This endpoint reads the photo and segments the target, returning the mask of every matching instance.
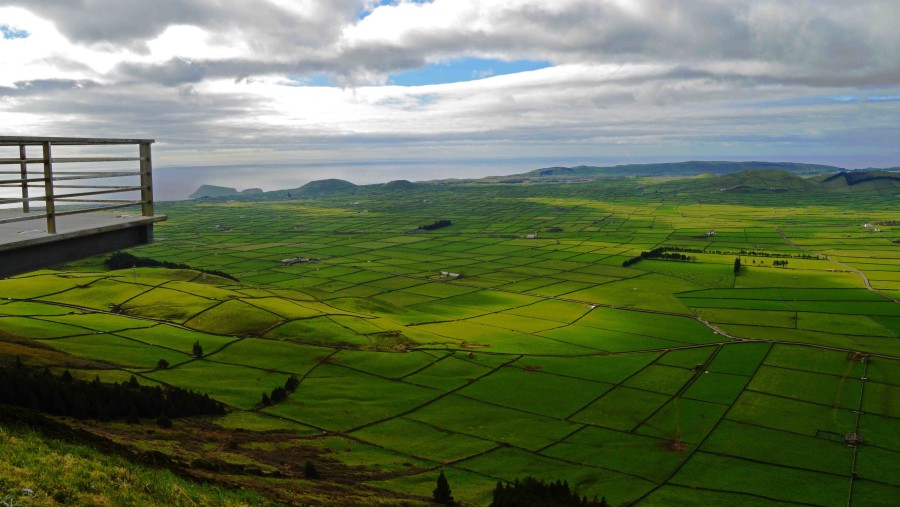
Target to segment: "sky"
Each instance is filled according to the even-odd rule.
[[[229,166],[203,176],[226,184],[241,170],[267,190],[318,177],[340,177],[359,183],[517,173],[545,166],[695,160],[757,160],[815,162],[847,167],[900,166],[900,2],[893,0],[437,0],[0,0],[0,117],[5,135],[133,137],[153,138],[156,168]],[[174,172],[166,179],[176,185],[180,179]],[[184,182],[193,173],[181,168]]]

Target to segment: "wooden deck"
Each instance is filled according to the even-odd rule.
[[[147,243],[152,240],[152,225],[167,218],[163,215],[141,217],[140,213],[104,212],[62,216],[56,218],[57,234],[47,234],[47,224],[44,218],[28,219],[30,215],[41,215],[43,210],[30,214],[11,209],[0,209],[0,221],[8,219],[25,219],[0,224],[0,276],[9,276],[57,264]]]

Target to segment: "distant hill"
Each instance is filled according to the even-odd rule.
[[[240,191],[234,188],[203,184],[196,191],[189,196],[189,198],[196,199],[213,198],[234,196],[241,195],[253,195],[263,193],[263,190],[259,188],[252,188]]]
[[[409,189],[416,188],[416,184],[407,180],[394,180],[386,183],[382,186],[385,189]]]
[[[237,195],[238,191],[234,188],[211,185],[206,185],[202,185],[193,193],[189,197],[193,199],[197,199],[219,197],[223,197],[233,195]]]
[[[606,166],[549,167],[514,175],[486,178],[482,181],[488,180],[494,182],[512,183],[528,181],[552,182],[557,181],[583,181],[614,177],[643,176],[693,176],[701,174],[721,175],[750,170],[776,170],[797,174],[810,175],[843,171],[843,168],[833,166],[784,162],[763,162],[757,161],[739,162],[717,161],[691,161],[687,162]]]
[[[290,192],[306,196],[310,196],[320,194],[331,193],[352,190],[358,186],[346,180],[336,179],[325,179],[312,181]]]
[[[900,188],[900,172],[890,172],[886,170],[866,170],[864,171],[840,172],[836,174],[824,175],[814,178],[816,182],[821,184],[823,187],[834,190],[841,190],[850,187],[856,187],[852,190],[869,190],[875,188],[883,189],[886,188]]]
[[[819,185],[814,182],[783,170],[763,169],[752,169],[701,180],[691,180],[691,185],[695,188],[700,189],[705,188],[718,190],[722,192],[757,192],[761,191],[776,192],[810,191],[819,189]]]

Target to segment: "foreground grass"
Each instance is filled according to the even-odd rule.
[[[0,426],[0,505],[19,506],[93,505],[100,506],[238,506],[279,505],[253,492],[227,489],[219,486],[194,482],[176,476],[168,470],[153,469],[134,464],[120,457],[105,455],[90,447],[49,438],[32,429]]]

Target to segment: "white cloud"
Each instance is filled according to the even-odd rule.
[[[827,140],[851,138],[870,149],[884,135],[871,135],[872,144],[857,132],[889,127],[898,107],[895,102],[849,104],[772,106],[773,102],[827,94],[900,94],[900,34],[894,25],[900,17],[900,4],[892,0],[739,0],[436,0],[427,4],[405,0],[387,4],[370,0],[174,0],[166,3],[129,0],[0,0],[0,22],[31,33],[24,39],[0,39],[0,118],[8,125],[28,119],[30,133],[140,134],[167,140],[169,150],[207,139],[211,152],[229,145],[288,151],[304,145],[315,146],[317,156],[343,156],[350,151],[402,155],[426,153],[425,144],[442,155],[534,153],[537,147],[552,152],[600,153],[612,146],[633,146],[662,153],[696,146],[698,156],[724,144],[755,153],[756,141],[778,135],[789,145],[815,151]],[[551,62],[550,68],[481,79],[457,83],[409,87],[386,85],[392,73],[470,57]],[[341,87],[305,86],[325,75]],[[885,142],[875,147],[886,159],[898,153]],[[67,126],[50,119],[65,118]]]

